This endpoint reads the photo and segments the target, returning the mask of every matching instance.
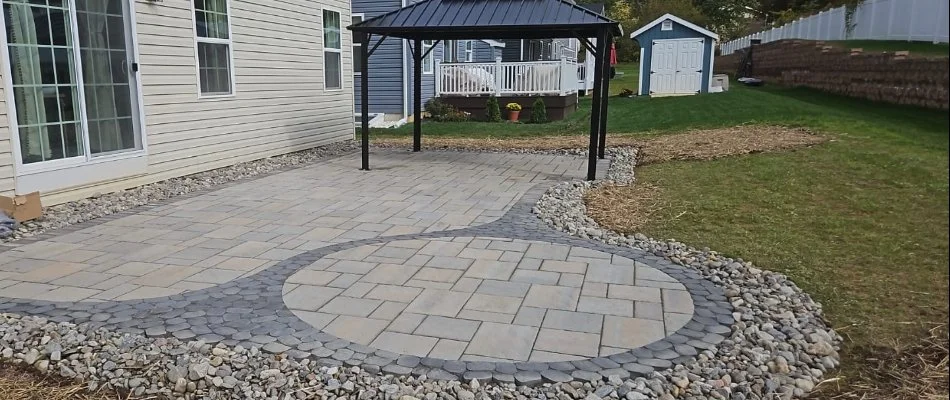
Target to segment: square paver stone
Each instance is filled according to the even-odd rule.
[[[572,311],[576,310],[578,299],[580,296],[580,288],[566,287],[534,284],[532,286],[523,302],[523,306],[537,307],[542,308],[567,310]]]
[[[417,272],[413,277],[413,279],[430,281],[455,283],[462,275],[464,273],[460,270],[447,269],[443,268],[425,267]]]
[[[428,357],[449,360],[457,360],[462,356],[464,351],[468,345],[468,342],[445,339],[439,339],[428,355]]]
[[[608,286],[607,297],[617,299],[622,299],[638,301],[660,303],[661,301],[661,292],[659,288],[639,286],[621,285],[612,284]]]
[[[292,283],[296,283],[312,285],[318,285],[323,286],[328,284],[341,275],[339,272],[322,271],[316,270],[304,269],[295,273],[288,278],[285,282]]]
[[[316,311],[329,301],[341,293],[342,289],[319,286],[301,285],[283,296],[284,303],[291,309],[295,309],[307,311]]]
[[[590,357],[595,357],[598,355],[600,342],[600,335],[587,333],[541,328],[533,349],[536,350]]]
[[[530,356],[531,350],[538,333],[538,328],[533,327],[484,322],[479,328],[466,350],[464,354],[520,361],[526,361]]]
[[[692,314],[694,310],[694,307],[691,296],[686,290],[676,290],[662,289],[663,308],[664,312],[668,312]]]
[[[540,269],[545,271],[580,274],[585,274],[589,265],[584,262],[565,261],[545,259],[542,262]]]
[[[386,331],[381,334],[369,345],[377,349],[388,351],[399,354],[412,355],[420,357],[424,357],[428,355],[437,342],[437,338],[421,336]]]
[[[603,346],[620,348],[633,349],[637,348],[661,339],[665,336],[663,321],[650,320],[635,318],[627,318],[607,315],[605,318],[603,331],[601,336]]]
[[[360,281],[364,282],[384,284],[401,285],[407,282],[417,271],[420,267],[399,265],[393,264],[380,264],[370,272],[362,277]]]
[[[471,340],[480,324],[480,321],[475,321],[452,318],[437,316],[427,316],[425,320],[418,327],[414,333],[418,335],[465,341]]]
[[[405,311],[413,313],[454,317],[458,314],[470,297],[472,293],[468,293],[437,289],[426,289],[412,301]]]
[[[618,299],[609,299],[594,297],[581,296],[577,307],[577,311],[582,312],[620,316],[625,317],[632,317],[634,312],[633,301]]]
[[[522,302],[522,297],[512,297],[488,295],[479,293],[474,293],[464,307],[466,310],[470,310],[497,313],[512,314],[516,314]]]
[[[382,304],[381,300],[353,298],[339,296],[334,298],[319,309],[320,313],[335,314],[365,317],[372,313],[378,307]]]
[[[338,317],[323,329],[325,332],[346,340],[365,345],[369,345],[390,322],[387,320],[382,320],[344,315]]]
[[[600,333],[603,323],[603,315],[597,314],[557,310],[548,310],[544,317],[544,321],[541,326],[545,328],[570,331],[590,333]]]
[[[517,265],[516,263],[490,260],[479,259],[474,261],[468,268],[464,275],[466,277],[485,279],[503,280],[508,280],[511,276]]]
[[[607,264],[589,264],[585,280],[589,282],[595,282],[613,284],[630,285],[634,285],[634,274],[635,270],[633,266],[622,266]]]
[[[414,299],[424,290],[416,287],[411,287],[391,285],[377,285],[364,296],[365,298],[409,303]]]

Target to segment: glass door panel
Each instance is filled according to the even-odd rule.
[[[96,0],[92,1],[77,1],[77,12],[79,43],[83,65],[84,90],[90,152],[96,155],[142,148],[136,130],[134,110],[134,73],[131,68],[131,47],[127,39],[128,31],[126,2],[121,0]]]
[[[84,154],[82,144],[77,96],[78,84],[74,59],[74,49],[69,4],[65,2],[51,2],[35,1],[28,3],[3,1],[3,9],[14,96],[14,103],[17,113],[18,136],[22,164],[28,164],[79,156]]]

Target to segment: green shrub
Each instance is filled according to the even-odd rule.
[[[499,103],[497,98],[494,96],[490,96],[487,101],[486,106],[486,117],[487,121],[492,122],[500,122],[502,121]]]
[[[542,98],[538,97],[532,105],[530,119],[530,123],[534,123],[539,124],[548,122],[548,119],[546,111],[546,106]]]
[[[432,120],[440,122],[460,122],[469,120],[469,114],[461,111],[450,104],[444,102],[437,98],[431,98],[425,103],[424,107]]]

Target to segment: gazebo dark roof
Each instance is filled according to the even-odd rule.
[[[618,23],[590,10],[563,0],[425,0],[348,27],[354,31],[410,39],[436,40],[477,39],[514,39],[595,37],[600,30],[606,28],[610,30],[612,36],[620,36],[621,32]]]
[[[488,39],[526,39],[577,38],[592,52],[595,61],[591,113],[587,180],[595,180],[597,159],[605,156],[608,81],[605,77],[610,68],[608,43],[622,35],[620,24],[598,13],[564,0],[424,0],[348,27],[354,34],[354,42],[360,42],[360,58],[364,67],[360,77],[360,106],[361,170],[369,170],[369,76],[371,72],[369,57],[386,37],[408,39],[413,59],[413,151],[421,151],[422,121],[422,61],[436,46],[430,46],[424,52],[422,40],[431,40],[436,43],[443,40]],[[371,42],[372,36],[379,36],[374,46]]]

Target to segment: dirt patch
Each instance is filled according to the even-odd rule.
[[[868,349],[855,349],[854,353],[859,353],[864,362],[855,376],[834,378],[819,385],[815,394],[820,398],[843,400],[887,399],[892,400],[946,400],[950,395],[948,368],[948,330],[946,324],[930,330],[930,335],[916,344],[909,346],[896,345],[889,348],[879,347]]]
[[[659,188],[648,183],[639,182],[628,186],[603,185],[587,192],[584,198],[587,209],[587,214],[604,227],[617,232],[626,234],[635,232],[657,212],[663,208],[659,201]]]
[[[111,400],[130,399],[132,398],[116,392],[109,392],[102,390],[94,392],[87,391],[85,385],[78,384],[65,379],[52,376],[45,376],[34,371],[18,365],[0,363],[0,399],[37,400]]]
[[[786,150],[818,144],[828,140],[824,137],[814,134],[807,130],[775,126],[738,126],[729,128],[689,131],[683,134],[665,135],[645,140],[640,143],[641,160],[639,164],[649,164],[675,160],[707,160],[737,155]]]
[[[803,129],[776,126],[746,125],[727,128],[688,131],[678,134],[648,136],[610,135],[607,141],[608,147],[638,147],[640,151],[640,165],[675,160],[705,160],[735,155],[784,150],[822,143],[828,139]],[[492,151],[519,150],[557,150],[587,148],[590,140],[584,136],[547,136],[539,137],[503,139],[491,138],[423,138],[424,148],[437,149],[486,150]],[[374,145],[384,147],[407,147],[411,145],[411,138],[375,138]]]

